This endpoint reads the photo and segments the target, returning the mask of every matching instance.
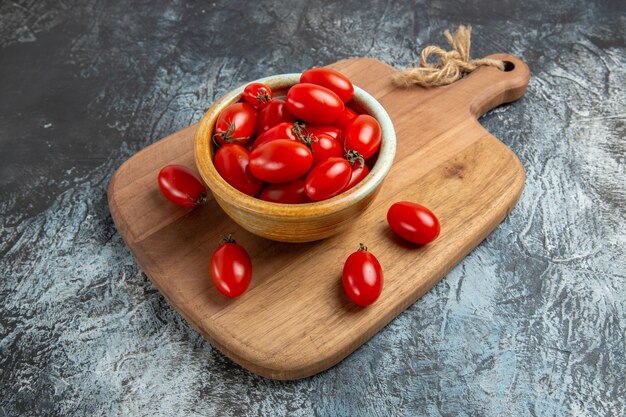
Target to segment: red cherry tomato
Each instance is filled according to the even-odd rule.
[[[243,94],[244,100],[253,107],[261,109],[265,107],[272,99],[272,92],[269,87],[262,83],[251,83],[245,87]]]
[[[316,165],[307,176],[305,183],[305,191],[308,197],[314,201],[321,201],[332,197],[342,192],[347,185],[350,179],[352,170],[349,162],[343,158],[331,157]]]
[[[287,122],[283,122],[276,125],[262,133],[256,138],[252,145],[252,149],[255,149],[260,146],[270,141],[278,139],[284,139],[297,140],[296,136],[293,132],[294,123]]]
[[[330,136],[339,141],[341,140],[342,132],[340,128],[334,126],[326,125],[318,125],[306,124],[306,131],[310,134],[316,136],[320,134],[325,134]]]
[[[351,254],[347,259],[344,265],[342,276],[342,283],[345,291],[349,298],[356,304],[360,306],[368,306],[375,302],[379,297],[383,289],[384,281],[382,268],[376,257],[368,251],[364,245],[360,244],[359,250]]]
[[[381,142],[381,128],[376,119],[369,115],[361,114],[354,119],[345,127],[343,132],[344,142],[344,146],[346,150],[354,150],[360,153],[364,159],[368,159],[379,149]]]
[[[413,243],[420,244],[426,244],[431,242],[437,238],[440,232],[440,225],[438,219],[428,208],[413,202],[402,201],[394,204],[389,208],[387,215],[387,220],[392,230],[401,237]]]
[[[313,156],[309,148],[300,142],[287,139],[278,139],[266,143],[253,150],[250,156],[250,168],[253,175],[259,179],[271,183],[283,183],[292,181],[299,178],[309,170],[313,163]]]
[[[312,68],[302,73],[300,79],[300,83],[309,83],[319,85],[327,88],[334,92],[345,104],[347,102],[353,97],[354,91],[353,85],[347,77],[340,73],[334,70],[325,68]]]
[[[298,118],[307,122],[315,124],[333,124],[342,114],[345,108],[344,104],[338,96],[330,90],[324,87],[314,84],[304,83],[292,86],[287,93],[286,101],[289,112]]]
[[[293,123],[295,120],[294,116],[288,111],[285,101],[278,99],[273,100],[260,110],[257,118],[256,127],[256,133],[259,135],[277,125],[284,122],[289,122]]]
[[[343,129],[346,126],[354,119],[359,115],[353,110],[348,107],[346,107],[340,118],[334,124]]]
[[[339,142],[330,136],[325,134],[320,134],[314,137],[318,140],[313,139],[311,143],[313,154],[314,160],[314,164],[317,164],[328,158],[333,157],[341,157],[343,154],[343,150]]]
[[[310,202],[310,201],[305,192],[304,181],[298,179],[289,183],[279,184],[271,184],[262,191],[260,198],[262,200],[279,203],[292,204],[301,204]]]
[[[214,158],[214,164],[216,169],[223,179],[236,189],[251,196],[256,196],[263,186],[262,182],[251,174],[249,166],[250,154],[245,148],[237,144],[226,144],[219,149]]]
[[[236,297],[245,292],[250,283],[252,275],[252,265],[251,260],[246,250],[240,245],[235,242],[230,235],[221,244],[212,255],[210,263],[210,273],[212,281],[216,288],[224,295],[230,297]]]
[[[164,196],[174,204],[185,207],[193,207],[201,204],[207,199],[207,190],[201,178],[193,171],[183,166],[177,165],[168,165],[161,169],[158,175],[158,184],[160,189]]]
[[[214,138],[220,146],[229,143],[236,143],[243,145],[248,142],[255,132],[257,120],[257,113],[255,109],[247,103],[236,103],[229,106],[221,112],[217,119],[214,131]]]
[[[307,131],[304,124],[296,122],[292,123],[285,122],[277,125],[266,131],[257,137],[252,146],[252,150],[270,141],[278,139],[283,139],[298,140],[303,143],[308,145],[311,141],[310,135]]]
[[[365,164],[360,162],[357,162],[352,165],[352,171],[350,180],[344,191],[346,191],[352,188],[363,180],[370,172],[369,168]]]

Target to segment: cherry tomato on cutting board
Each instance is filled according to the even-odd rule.
[[[313,68],[303,72],[300,78],[300,83],[309,83],[319,85],[327,88],[332,91],[345,103],[349,101],[354,96],[354,87],[350,80],[342,74],[334,70],[326,68]]]
[[[181,165],[168,165],[161,169],[158,175],[158,184],[160,189],[164,196],[174,204],[185,207],[193,207],[201,204],[207,199],[207,190],[201,178],[193,171]]]
[[[426,244],[431,242],[437,238],[440,232],[440,225],[436,216],[428,208],[413,202],[402,201],[393,204],[389,209],[387,215],[387,221],[392,230],[401,237],[413,243],[420,244]]]
[[[219,149],[214,158],[214,164],[218,172],[226,182],[238,190],[251,196],[256,196],[263,186],[262,181],[252,175],[249,168],[250,154],[245,148],[237,144],[226,144]]]
[[[214,131],[213,137],[220,146],[229,143],[236,143],[243,145],[248,142],[255,132],[257,121],[257,112],[252,106],[247,103],[236,103],[229,106],[221,112],[217,119]]]
[[[318,164],[324,160],[333,157],[340,157],[343,155],[343,151],[342,147],[337,140],[326,134],[317,134],[311,141],[311,146],[313,154],[314,160],[314,164]]]
[[[347,259],[344,265],[342,276],[342,283],[345,291],[351,301],[360,306],[368,306],[375,302],[379,297],[383,289],[384,281],[382,267],[377,259],[372,253],[368,252],[366,247],[361,243],[358,251],[351,254]]]
[[[210,273],[212,281],[216,288],[224,295],[230,297],[236,297],[244,293],[250,284],[252,274],[252,263],[247,251],[233,240],[231,234],[223,240],[213,254],[210,261]]]
[[[308,197],[314,201],[319,201],[327,199],[337,195],[343,191],[350,180],[352,169],[350,164],[345,158],[331,157],[316,165],[309,173],[305,181],[305,191]]]
[[[246,102],[255,108],[261,109],[265,107],[272,99],[272,92],[269,87],[262,83],[251,83],[244,88],[243,97]]]
[[[261,192],[260,199],[271,202],[290,204],[298,204],[309,203],[310,201],[305,192],[305,186],[303,180],[298,179],[288,183],[278,184],[272,184],[268,186]]]
[[[333,124],[342,114],[345,107],[343,102],[335,93],[328,89],[318,85],[307,83],[292,85],[287,94],[286,100],[288,111],[296,117],[309,123],[318,124]]]
[[[364,159],[368,159],[379,149],[381,142],[381,128],[376,119],[369,115],[361,114],[352,120],[343,130],[344,146],[346,150],[354,150],[360,153]]]
[[[255,177],[261,180],[271,183],[283,183],[292,181],[299,178],[308,172],[313,163],[313,156],[310,149],[302,143],[288,139],[278,139],[266,143],[253,150],[250,156],[250,170]]]
[[[256,133],[259,135],[277,125],[284,122],[289,122],[293,123],[295,119],[293,115],[289,111],[284,100],[277,99],[273,100],[260,110],[257,118],[256,127]]]

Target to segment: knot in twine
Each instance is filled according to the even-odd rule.
[[[485,58],[470,60],[471,26],[460,25],[453,36],[447,29],[444,34],[453,50],[447,51],[435,45],[426,46],[422,51],[420,58],[420,66],[398,72],[394,77],[395,83],[406,87],[412,85],[418,85],[424,87],[433,87],[451,84],[481,66],[492,66],[501,70],[505,69],[503,61],[494,59]],[[429,64],[428,59],[432,56],[437,57],[439,61]]]

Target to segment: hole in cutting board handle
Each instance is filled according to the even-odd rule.
[[[504,71],[507,72],[513,71],[515,69],[515,65],[513,62],[509,61],[503,61],[504,65]]]

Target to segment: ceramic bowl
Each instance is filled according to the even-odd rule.
[[[396,141],[395,132],[389,116],[380,103],[368,93],[356,86],[351,105],[361,113],[368,113],[378,120],[382,129],[382,143],[377,160],[368,176],[350,190],[332,198],[318,202],[303,204],[282,204],[264,201],[247,195],[230,186],[218,173],[213,163],[216,146],[211,139],[218,115],[228,106],[240,100],[245,84],[227,93],[208,110],[201,120],[195,138],[195,162],[202,177],[212,192],[215,199],[225,212],[237,223],[245,229],[257,235],[273,240],[287,242],[305,242],[323,239],[339,233],[350,225],[373,201],[392,165],[396,149]],[[257,80],[266,84],[272,89],[274,97],[284,97],[289,87],[299,82],[300,74],[283,74]]]

